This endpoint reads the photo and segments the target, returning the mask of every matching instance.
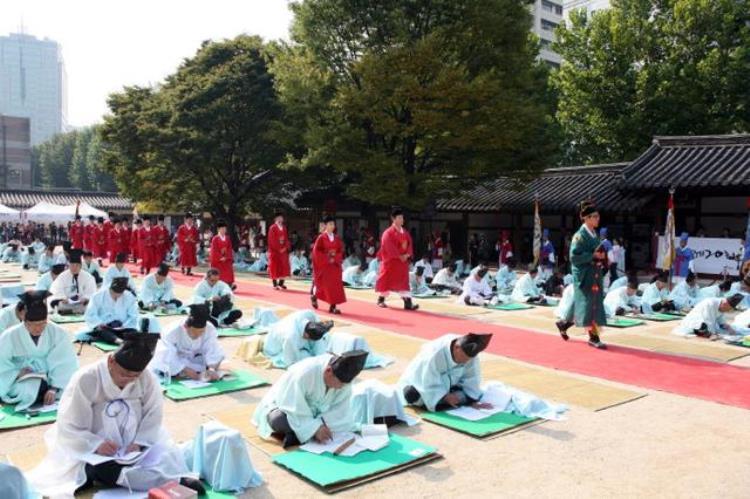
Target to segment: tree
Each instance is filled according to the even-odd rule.
[[[564,135],[566,163],[573,164],[632,160],[649,145],[654,135],[718,134],[747,131],[750,126],[750,13],[750,0],[613,0],[611,9],[597,12],[589,18],[584,11],[572,11],[568,26],[558,28],[555,48],[565,60],[553,77],[553,84],[559,96],[557,117]]]
[[[544,80],[536,78],[535,59],[537,47],[529,35],[531,17],[527,3],[514,0],[387,0],[369,3],[356,0],[310,0],[291,4],[295,15],[292,31],[293,44],[279,46],[271,67],[283,107],[289,150],[288,164],[305,168],[327,166],[337,171],[350,196],[379,205],[396,204],[422,210],[438,197],[500,175],[529,177],[546,165],[554,151],[550,133],[552,121],[544,101]]]
[[[88,149],[94,134],[93,129],[89,128],[77,133],[72,159],[72,164],[68,176],[71,184],[83,190],[92,190],[92,185],[89,168],[87,162]]]
[[[78,132],[74,131],[69,133],[55,135],[48,142],[44,143],[40,149],[39,158],[43,187],[52,188],[68,188],[73,186],[68,175],[71,168],[74,150]]]
[[[235,228],[249,210],[262,211],[292,200],[285,174],[276,168],[283,157],[283,151],[274,137],[275,122],[281,117],[281,109],[274,92],[273,79],[267,70],[266,51],[260,37],[240,36],[223,42],[204,42],[194,57],[187,60],[157,88],[129,87],[120,93],[111,95],[108,102],[112,114],[106,117],[101,129],[102,152],[105,169],[113,174],[121,191],[135,201],[143,201],[162,209],[206,209],[218,217],[227,220],[233,239],[237,243]]]

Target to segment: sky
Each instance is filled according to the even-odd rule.
[[[120,90],[127,85],[146,85],[160,82],[177,68],[182,60],[193,55],[204,40],[231,38],[243,33],[257,35],[267,40],[288,38],[288,29],[292,19],[287,0],[0,0],[0,36],[19,31],[22,24],[24,33],[41,38],[49,38],[61,44],[67,74],[68,94],[68,124],[77,127],[91,125],[100,121],[107,111],[106,100],[109,94]]]

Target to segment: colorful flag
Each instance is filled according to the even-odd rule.
[[[81,202],[79,198],[76,202],[75,215],[76,219],[79,215],[80,204]]]
[[[539,204],[538,200],[535,200],[534,232],[533,243],[533,248],[534,264],[538,264],[540,259],[541,249],[542,230],[542,226],[540,217],[539,212]]]
[[[668,202],[668,210],[665,231],[665,245],[666,249],[663,261],[662,268],[664,270],[670,270],[675,260],[675,234],[674,211],[674,191],[670,189],[670,194]]]

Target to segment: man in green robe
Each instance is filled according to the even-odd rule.
[[[574,288],[574,305],[571,316],[557,322],[557,326],[560,334],[564,340],[568,340],[567,330],[575,322],[577,326],[585,328],[589,336],[589,345],[603,350],[607,346],[599,339],[599,331],[602,325],[606,324],[606,318],[603,300],[603,277],[608,266],[606,252],[602,246],[596,232],[600,218],[597,208],[592,201],[583,201],[580,206],[580,216],[583,223],[572,239],[570,251],[570,258]]]

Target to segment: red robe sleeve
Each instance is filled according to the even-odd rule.
[[[397,232],[389,227],[383,234],[381,241],[381,248],[380,250],[381,260],[386,261],[400,258],[401,252],[399,247],[398,236]]]

